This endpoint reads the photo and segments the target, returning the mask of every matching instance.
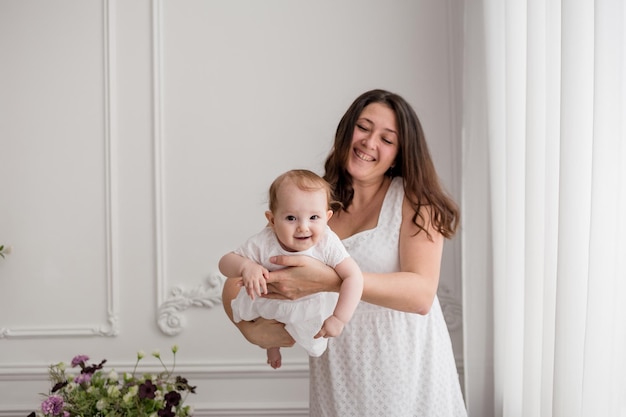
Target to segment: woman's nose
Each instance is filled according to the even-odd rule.
[[[365,148],[372,149],[373,147],[374,140],[373,135],[370,134],[368,135],[362,139],[362,143]]]

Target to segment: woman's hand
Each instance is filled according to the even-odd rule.
[[[334,269],[320,261],[311,257],[303,255],[283,255],[270,258],[271,263],[287,267],[270,272],[267,283],[269,294],[262,296],[267,298],[286,299],[294,300],[309,295],[320,292],[338,292],[341,286],[341,280]]]

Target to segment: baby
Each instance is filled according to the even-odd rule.
[[[291,170],[274,179],[269,191],[269,209],[265,214],[269,224],[262,230],[250,238],[236,250],[223,256],[219,263],[219,270],[227,277],[242,277],[242,288],[237,298],[231,302],[234,322],[254,320],[259,317],[276,320],[285,324],[285,328],[297,343],[307,350],[308,354],[316,357],[322,355],[326,349],[329,337],[339,336],[352,316],[361,298],[363,287],[363,276],[357,264],[349,255],[340,240],[327,224],[333,213],[330,207],[331,197],[330,185],[322,178],[309,170]],[[291,255],[295,254],[311,256],[334,268],[343,281],[339,294],[325,292],[315,294],[296,300],[280,300],[261,297],[268,292],[266,280],[269,276],[269,271],[278,267],[269,262],[270,257],[278,255]],[[280,347],[267,349],[268,363],[275,369],[281,366]]]

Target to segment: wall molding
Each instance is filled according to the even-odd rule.
[[[204,282],[193,288],[188,290],[181,286],[174,286],[171,290],[167,291],[169,283],[166,274],[167,267],[166,256],[168,252],[166,247],[165,196],[165,181],[163,111],[163,27],[162,0],[152,0],[152,31],[153,109],[154,177],[155,194],[154,211],[155,217],[156,287],[157,323],[161,331],[166,335],[173,336],[179,334],[187,324],[183,313],[191,307],[212,308],[216,305],[221,304],[221,288],[225,278],[217,273],[209,275]]]
[[[240,404],[213,404],[207,403],[194,406],[194,417],[201,417],[207,416],[218,417],[258,417],[265,416],[288,417],[308,417],[309,413],[308,404],[306,403],[300,405],[280,404],[260,404],[250,407],[242,408]],[[0,417],[22,417],[34,410],[13,406],[8,409],[0,410]]]
[[[186,310],[192,307],[198,307],[211,308],[217,305],[221,305],[222,295],[222,285],[226,278],[216,273],[207,277],[203,283],[190,290],[186,290],[179,286],[173,287],[167,299],[161,301],[158,308],[158,325],[162,332],[168,335],[173,336],[179,334],[186,325],[186,321],[185,317],[182,313]]]
[[[152,0],[152,36],[153,108],[153,133],[154,185],[155,199],[154,204],[155,226],[156,274],[157,294],[157,306],[161,305],[166,298],[165,289],[165,261],[164,254],[166,254],[164,236],[165,231],[164,222],[164,203],[163,140],[163,109],[162,74],[163,70],[162,57],[162,27],[161,4],[160,0]]]
[[[309,366],[307,361],[290,362],[284,363],[279,372],[271,368],[264,362],[215,362],[211,363],[186,361],[176,364],[175,374],[181,374],[191,381],[202,380],[219,380],[233,379],[237,380],[262,379],[287,379],[308,378],[309,372]],[[8,382],[20,380],[25,381],[47,381],[49,363],[29,363],[27,364],[12,364],[0,366],[0,382]],[[122,362],[108,361],[107,366],[115,369],[119,372],[132,372],[135,366],[135,362],[124,361]],[[145,364],[141,363],[141,372],[148,373],[157,373],[163,370],[162,366],[155,364]]]
[[[29,326],[13,328],[0,327],[0,339],[7,338],[31,338],[57,336],[117,336],[119,332],[119,282],[117,270],[117,257],[114,251],[117,246],[117,215],[116,211],[117,203],[117,172],[115,168],[116,140],[117,135],[114,105],[116,101],[115,93],[116,89],[115,56],[115,33],[113,29],[115,20],[115,0],[102,0],[103,22],[103,52],[104,78],[103,82],[104,108],[104,119],[105,199],[105,230],[106,288],[107,318],[105,324],[96,324],[84,326],[53,325],[47,326]]]

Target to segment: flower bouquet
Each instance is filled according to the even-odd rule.
[[[125,373],[121,377],[113,370],[105,373],[104,369],[105,359],[98,364],[88,365],[89,356],[81,355],[75,356],[71,363],[72,368],[80,368],[80,372],[76,374],[67,371],[66,366],[63,362],[50,366],[49,373],[52,386],[50,394],[42,394],[45,398],[41,405],[41,411],[31,413],[28,417],[50,417],[54,416],[67,417],[118,417],[125,416],[148,417],[185,417],[193,415],[191,407],[183,405],[187,395],[195,392],[195,387],[189,385],[186,379],[179,376],[173,376],[177,346],[173,346],[174,363],[171,370],[164,364],[158,351],[152,353],[162,364],[164,371],[158,374],[145,374],[137,375],[137,367],[140,361],[145,355],[140,350],[132,373]]]

